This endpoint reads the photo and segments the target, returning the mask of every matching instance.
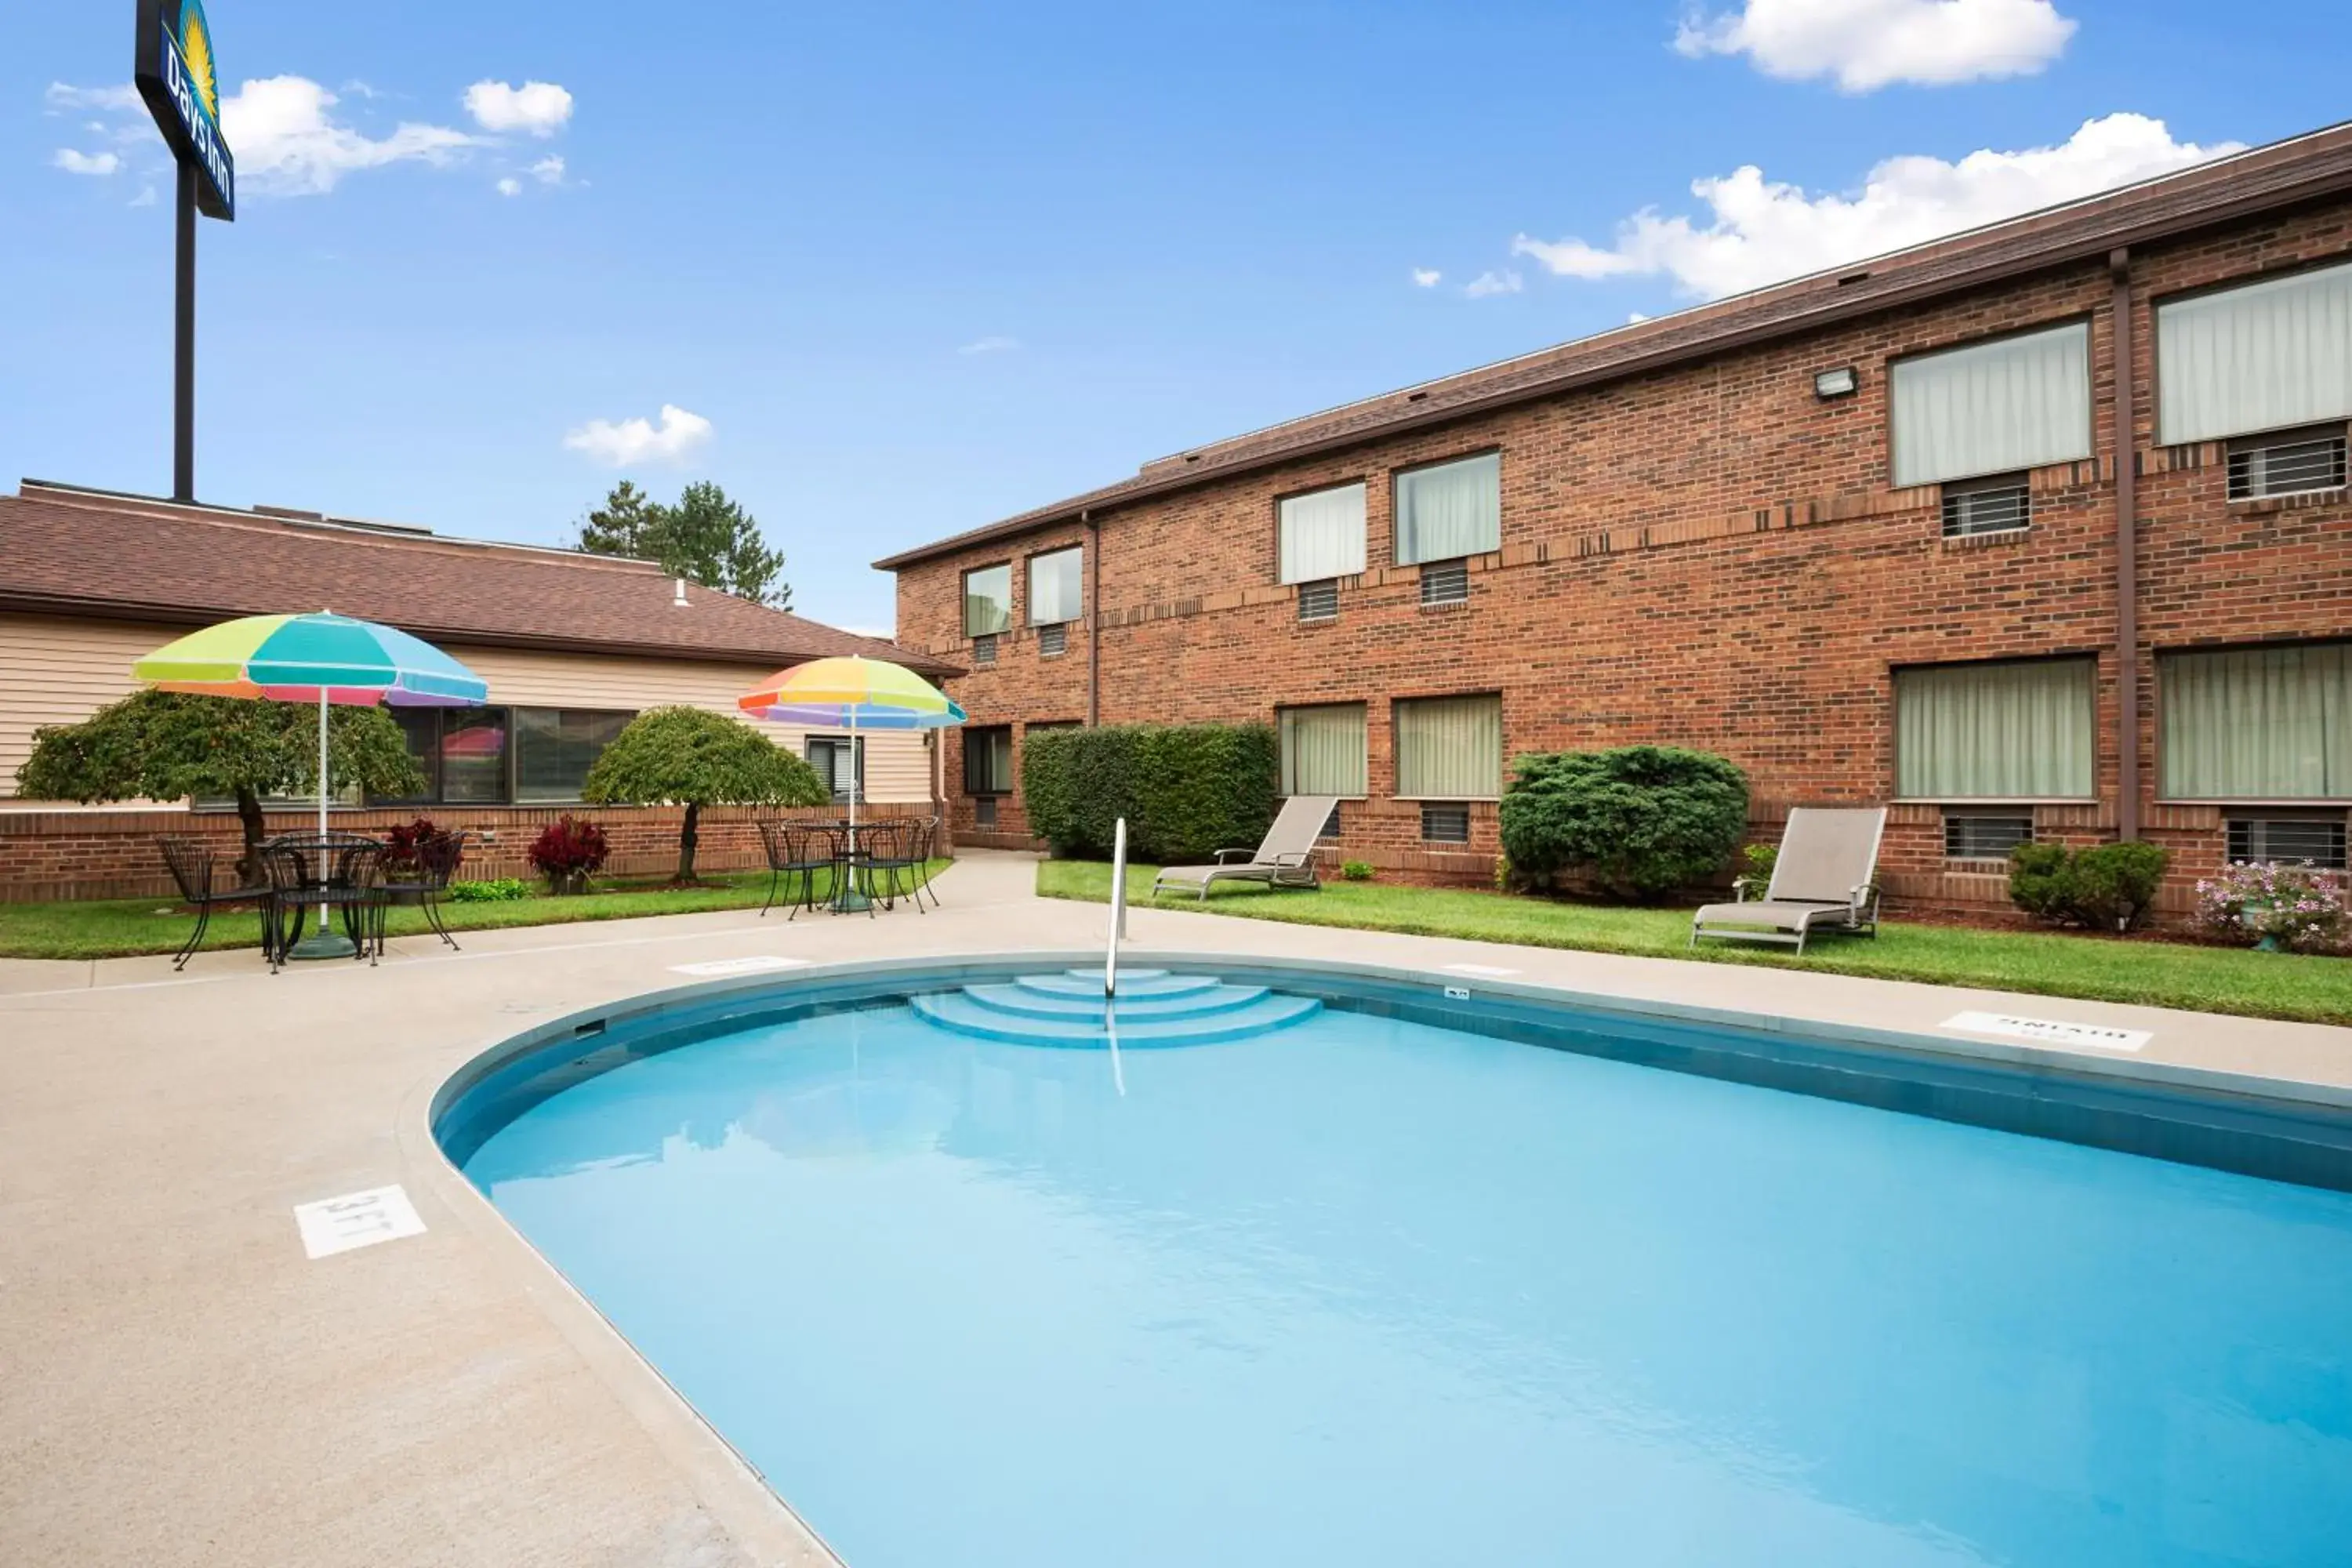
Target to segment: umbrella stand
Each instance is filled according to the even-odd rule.
[[[327,852],[329,769],[329,706],[327,688],[320,686],[319,700],[317,802],[317,828],[320,844],[316,862],[323,888]],[[288,957],[299,960],[349,958],[357,951],[351,940],[331,928],[330,906],[322,900],[316,908],[316,929],[289,951]]]
[[[847,729],[850,740],[850,768],[852,778],[849,800],[848,834],[848,858],[845,863],[842,884],[835,888],[832,907],[835,912],[862,912],[871,910],[871,899],[855,885],[854,875],[857,852],[858,808],[863,779],[857,725],[857,710],[853,706],[847,713]]]

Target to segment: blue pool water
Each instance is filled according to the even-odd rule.
[[[541,1100],[467,1158],[466,1173],[856,1568],[1312,1568],[1328,1563],[1801,1566],[2342,1564],[2352,1561],[2352,1196],[1911,1117],[1335,1009],[1238,1041],[1121,1052],[1015,1044],[953,1032],[900,1005],[744,1029],[633,1061]]]

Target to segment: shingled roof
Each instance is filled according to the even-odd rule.
[[[269,510],[242,511],[25,480],[16,497],[0,496],[0,609],[197,626],[240,616],[323,608],[396,626],[430,641],[540,648],[662,659],[715,659],[782,667],[824,656],[856,655],[890,659],[935,676],[957,672],[954,666],[735,596],[689,584],[680,607],[674,581],[658,564],[568,551],[437,536],[425,530]]]
[[[1647,373],[1746,345],[2092,258],[2241,218],[2352,191],[2352,121],[2141,183],[1310,416],[1148,462],[1131,478],[877,561],[877,569],[898,570],[940,555],[1311,456],[1582,387]]]

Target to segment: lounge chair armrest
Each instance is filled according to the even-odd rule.
[[[1216,850],[1213,856],[1218,865],[1234,864],[1236,857],[1241,863],[1249,863],[1254,858],[1256,850],[1250,848],[1228,848]]]
[[[1735,879],[1732,886],[1735,896],[1735,902],[1744,903],[1749,901],[1751,891],[1758,891],[1758,879],[1744,875]]]
[[[1285,852],[1276,855],[1269,863],[1277,867],[1287,868],[1302,867],[1312,862],[1314,851]]]
[[[1874,881],[1855,886],[1850,892],[1851,910],[1854,918],[1858,922],[1874,916],[1878,898],[1878,888]]]

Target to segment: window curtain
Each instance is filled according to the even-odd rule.
[[[2352,265],[2341,265],[2194,297],[2158,308],[2159,440],[2168,446],[2352,417]]]
[[[1360,798],[1368,794],[1366,707],[1360,703],[1285,709],[1280,714],[1282,793],[1286,795],[1307,795]]]
[[[1290,584],[1358,574],[1366,569],[1366,488],[1360,482],[1284,500],[1278,505],[1279,582]]]
[[[1396,479],[1397,521],[1397,560],[1403,565],[1493,552],[1500,547],[1499,454],[1491,454],[1402,473]]]
[[[1921,800],[2091,799],[2095,790],[2095,660],[2070,659],[1900,670],[1896,678],[1898,795]]]
[[[965,783],[967,795],[1011,794],[1012,788],[1012,731],[1008,728],[968,729],[964,733]]]
[[[1899,361],[1891,369],[1895,485],[1903,488],[2016,470],[2087,458],[2092,451],[2088,325],[2080,323]]]
[[[1076,547],[1031,558],[1029,618],[1031,625],[1051,625],[1079,620],[1082,613],[1082,548]]]
[[[965,632],[968,637],[999,634],[1008,629],[1010,622],[1011,566],[1002,565],[967,574],[965,580]]]
[[[1488,696],[1398,701],[1394,706],[1398,797],[1411,799],[1496,799],[1500,794],[1503,765],[1503,732],[1500,698]]]
[[[2338,643],[2164,656],[2159,662],[2163,792],[2168,798],[2187,800],[2352,799],[2352,644]]]

